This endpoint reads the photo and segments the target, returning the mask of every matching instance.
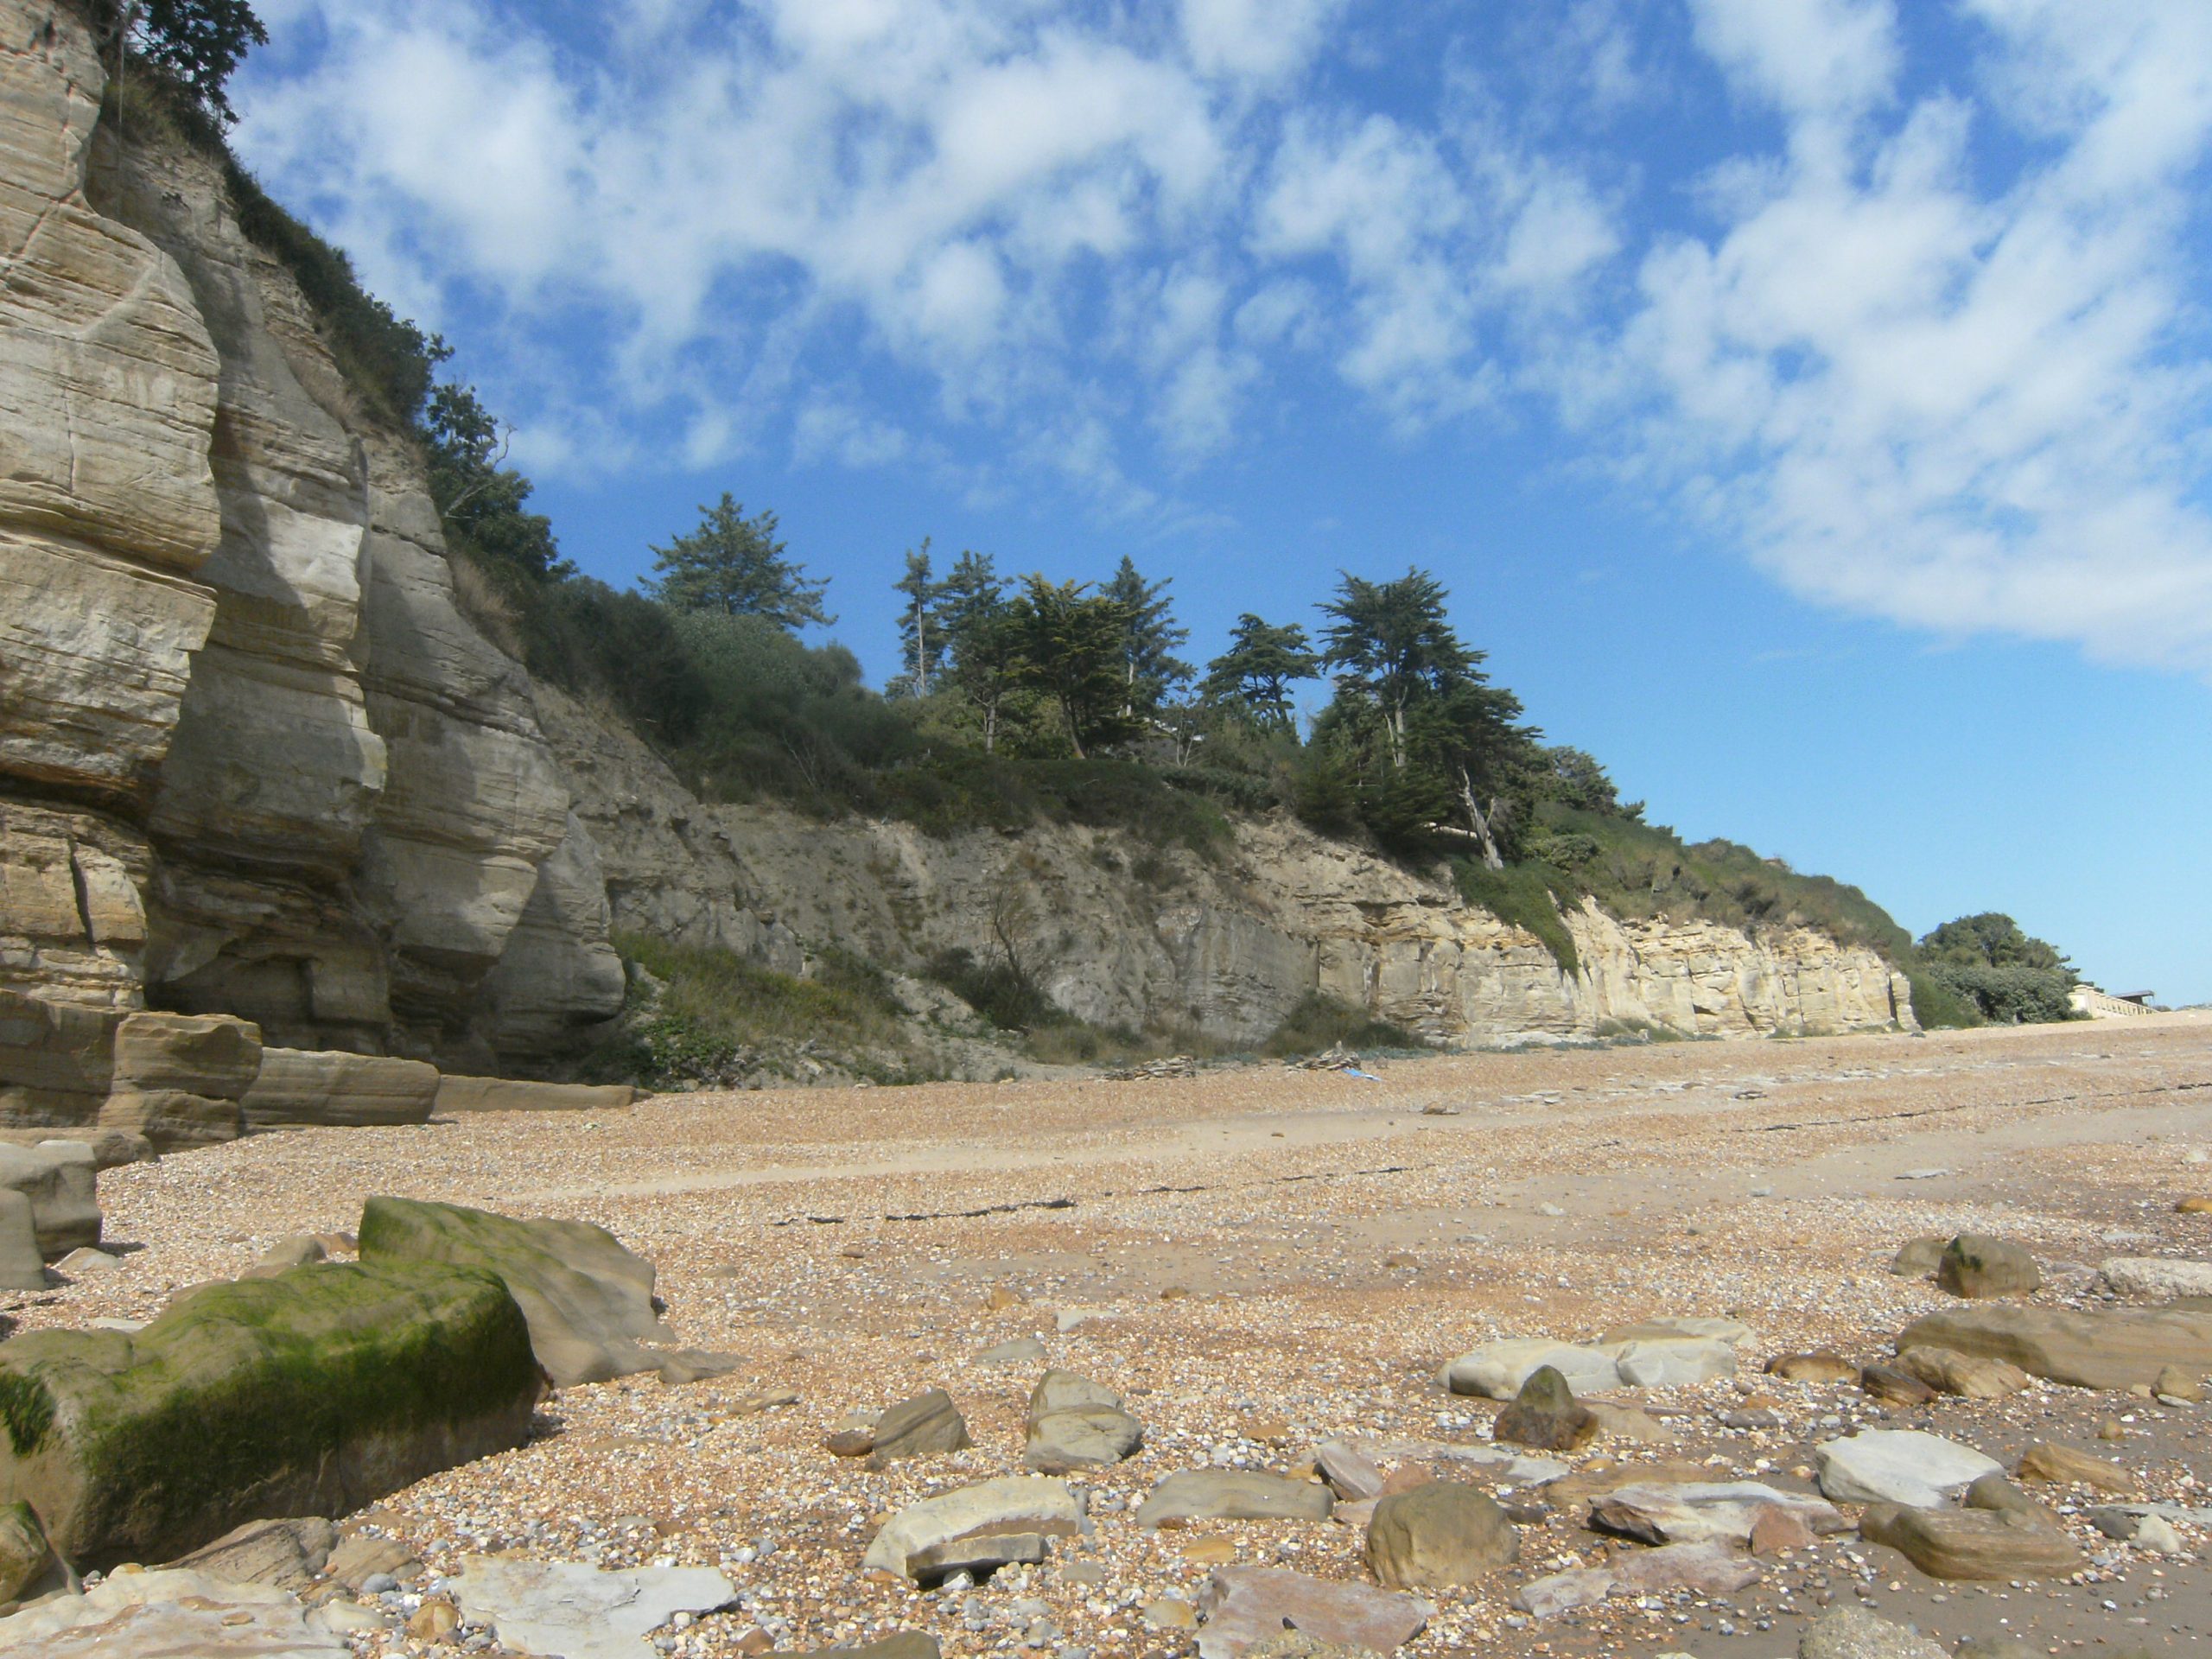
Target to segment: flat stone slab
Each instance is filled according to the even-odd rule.
[[[1916,1430],[1865,1430],[1854,1435],[1824,1443],[1814,1448],[1821,1491],[1832,1499],[1847,1502],[1900,1504],[1913,1508],[1934,1508],[1957,1499],[1973,1482],[1986,1474],[2002,1471],[2000,1464],[1979,1451],[1936,1435]]]
[[[983,1535],[953,1540],[911,1554],[907,1558],[908,1573],[920,1583],[938,1580],[960,1571],[982,1574],[1005,1566],[1040,1564],[1049,1559],[1050,1540],[1043,1534],[1031,1532]]]
[[[1230,1470],[1185,1470],[1168,1475],[1155,1486],[1138,1510],[1135,1521],[1143,1528],[1177,1527],[1192,1521],[1215,1519],[1326,1521],[1334,1501],[1326,1485],[1260,1472]]]
[[[31,1659],[122,1659],[123,1656],[190,1656],[190,1659],[351,1659],[353,1649],[342,1637],[308,1624],[301,1604],[290,1593],[270,1586],[232,1584],[198,1572],[177,1569],[125,1573],[105,1580],[86,1595],[48,1600],[0,1620],[0,1653],[22,1653]]]
[[[862,1567],[912,1577],[910,1562],[914,1555],[955,1541],[982,1535],[1034,1533],[1047,1536],[1076,1536],[1084,1529],[1083,1504],[1064,1480],[1039,1475],[1000,1478],[927,1499],[899,1512],[879,1531],[862,1559]]]
[[[1757,1332],[1742,1320],[1727,1318],[1686,1316],[1656,1316],[1605,1331],[1599,1345],[1604,1347],[1638,1341],[1698,1338],[1720,1341],[1739,1345],[1753,1342]]]
[[[2069,1576],[2087,1564],[2070,1538],[2052,1522],[2032,1515],[1974,1509],[1920,1509],[1877,1504],[1862,1516],[1859,1531],[1865,1539],[1897,1549],[1929,1577],[1945,1580],[2003,1581]]]
[[[585,1084],[546,1083],[445,1073],[436,1082],[434,1109],[440,1114],[488,1112],[582,1112],[620,1110],[633,1104],[637,1090],[630,1084]]]
[[[1631,1387],[1662,1388],[1688,1386],[1734,1375],[1737,1363],[1733,1342],[1715,1338],[1677,1335],[1650,1338],[1605,1345],[1600,1351],[1611,1358],[1623,1384]]]
[[[2098,1279],[2115,1294],[2162,1301],[2185,1295],[2212,1295],[2212,1262],[2164,1258],[2118,1257],[2104,1261],[2098,1268]]]
[[[2080,1311],[2030,1306],[1963,1307],[1924,1317],[1908,1326],[1897,1338],[1897,1347],[1933,1346],[2007,1360],[2031,1375],[2073,1386],[2113,1390],[2153,1385],[2167,1363],[2199,1373],[2212,1372],[2212,1314],[2174,1310]]]
[[[1514,1449],[1487,1443],[1446,1442],[1415,1437],[1347,1435],[1332,1443],[1378,1465],[1387,1462],[1450,1463],[1493,1471],[1502,1482],[1514,1485],[1539,1485],[1567,1475],[1570,1465],[1558,1459],[1528,1454]]]
[[[472,1556],[464,1559],[461,1573],[448,1582],[456,1603],[467,1621],[491,1626],[500,1644],[524,1653],[561,1656],[561,1659],[648,1659],[656,1653],[647,1637],[678,1612],[705,1613],[733,1603],[737,1591],[720,1572],[703,1567],[652,1567],[605,1572],[587,1564]]]
[[[1756,1562],[1733,1554],[1723,1543],[1707,1541],[1624,1553],[1602,1567],[1567,1571],[1530,1581],[1514,1595],[1513,1605],[1541,1619],[1596,1604],[1613,1595],[1640,1595],[1687,1589],[1708,1597],[1732,1594],[1758,1580],[1763,1571]]]
[[[1612,1357],[1600,1349],[1540,1338],[1508,1339],[1484,1345],[1452,1362],[1446,1370],[1446,1382],[1452,1393],[1511,1401],[1534,1371],[1548,1364],[1560,1372],[1575,1395],[1618,1389],[1623,1381]]]
[[[1235,1566],[1214,1572],[1198,1605],[1205,1620],[1197,1638],[1200,1659],[1237,1659],[1254,1644],[1282,1637],[1287,1628],[1326,1643],[1367,1649],[1386,1656],[1419,1634],[1435,1611],[1431,1604],[1411,1596],[1359,1584],[1323,1580],[1284,1569]]]
[[[1047,1370],[1032,1393],[1026,1421],[1025,1466],[1050,1475],[1112,1465],[1131,1456],[1143,1443],[1143,1427],[1126,1408],[1120,1395],[1101,1384],[1063,1370]]]
[[[1748,1546],[1753,1528],[1764,1515],[1777,1511],[1796,1519],[1815,1535],[1843,1531],[1850,1524],[1840,1512],[1823,1499],[1783,1491],[1759,1481],[1670,1484],[1639,1483],[1624,1485],[1591,1500],[1592,1527],[1656,1545],[1711,1542]]]

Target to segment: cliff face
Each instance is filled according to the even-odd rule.
[[[1122,1027],[1185,1020],[1232,1043],[1262,1039],[1307,993],[1320,991],[1442,1042],[1474,1044],[1589,1035],[1620,1024],[1727,1037],[1913,1026],[1908,988],[1878,955],[1800,928],[1755,938],[1708,922],[1620,921],[1591,906],[1569,916],[1580,971],[1567,975],[1537,938],[1464,903],[1441,876],[1416,874],[1280,819],[1239,822],[1230,849],[1214,857],[1147,849],[1126,836],[1065,825],[932,838],[906,824],[849,820],[826,825],[775,807],[702,805],[635,739],[550,689],[540,694],[543,717],[598,849],[618,926],[732,950],[793,972],[804,966],[804,941],[834,942],[887,966],[911,973],[948,948],[995,956],[994,918],[1014,932],[1057,1002],[1090,1022]]]
[[[280,1044],[415,1052],[481,1067],[618,1008],[623,987],[603,896],[520,667],[481,636],[456,607],[437,518],[411,449],[367,416],[329,353],[291,276],[239,231],[215,163],[174,146],[118,146],[97,123],[102,73],[73,14],[33,0],[0,0],[0,982],[72,1000],[245,1014]]]
[[[1567,976],[1535,938],[1461,903],[1446,885],[1279,822],[1243,823],[1225,856],[1155,854],[1123,838],[1066,827],[931,840],[904,824],[817,823],[779,810],[702,805],[637,739],[529,677],[459,609],[437,518],[412,446],[368,413],[334,359],[292,276],[242,233],[215,163],[175,144],[119,145],[98,123],[102,72],[75,14],[44,0],[0,0],[0,988],[114,1018],[140,1006],[251,1019],[273,1045],[426,1056],[469,1071],[531,1065],[622,1002],[609,920],[803,973],[809,944],[833,944],[910,971],[949,948],[992,954],[995,922],[1020,940],[1064,1007],[1101,1025],[1188,1021],[1230,1040],[1255,1041],[1316,989],[1448,1042],[1591,1033],[1610,1020],[1726,1035],[1910,1023],[1910,1006],[1881,960],[1805,931],[1757,938],[1707,924],[1622,923],[1591,909],[1570,918],[1582,968]]]

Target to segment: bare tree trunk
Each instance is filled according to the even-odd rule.
[[[1491,804],[1491,815],[1485,815],[1478,805],[1467,770],[1463,765],[1459,770],[1463,801],[1471,829],[1481,844],[1483,861],[1486,868],[1494,870],[1503,870],[1504,863],[1491,830],[1491,817],[1496,813],[1498,804],[1494,797]]]

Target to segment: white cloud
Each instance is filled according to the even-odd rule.
[[[2187,438],[2201,423],[2208,378],[2182,243],[2183,175],[2212,131],[2212,31],[2185,9],[2090,8],[1982,0],[2004,55],[1998,78],[2023,89],[2052,156],[2029,160],[2002,191],[1980,190],[1969,130],[1989,115],[1939,97],[1916,105],[1872,145],[1865,165],[1839,172],[1833,149],[1802,138],[1878,83],[1872,71],[1851,78],[1847,97],[1823,86],[1788,90],[1796,162],[1712,244],[1678,238],[1655,248],[1642,269],[1643,308],[1624,334],[1625,362],[1661,402],[1647,413],[1639,450],[1789,584],[1818,598],[1948,633],[1993,629],[2085,644],[2095,656],[2212,669],[2212,524],[2201,496],[2203,460]]]
[[[1697,42],[1750,92],[1772,101],[1786,114],[1800,119],[1850,115],[1886,99],[1899,66],[1894,14],[1889,0],[1691,0]]]
[[[1247,78],[1263,81],[1278,79],[1304,67],[1320,43],[1325,29],[1342,6],[1342,0],[1180,0],[1179,25],[1191,60],[1203,74]]]
[[[2101,655],[2212,669],[2212,561],[2201,238],[2212,97],[2212,7],[2151,0],[1953,0],[1963,57],[1924,66],[1892,0],[1691,0],[1688,13],[1587,0],[1516,32],[1526,64],[1490,62],[1452,31],[1322,0],[1183,0],[1170,8],[1067,10],[1035,0],[609,0],[588,55],[542,39],[493,0],[263,0],[280,43],[244,77],[239,143],[276,191],[344,239],[376,288],[434,327],[452,309],[493,317],[499,392],[521,414],[531,465],[631,464],[647,425],[689,466],[772,451],[854,468],[919,468],[995,500],[1020,476],[1060,480],[1103,515],[1156,524],[1188,520],[1161,481],[1237,448],[1273,386],[1316,359],[1401,431],[1557,416],[1631,488],[1692,512],[1801,594],[1948,633],[1991,628],[2082,643]],[[1694,125],[1702,173],[1681,177],[1641,124]],[[1675,72],[1700,50],[1726,78],[1739,122]],[[954,468],[942,427],[997,451]],[[291,36],[321,43],[298,62],[282,57]]]

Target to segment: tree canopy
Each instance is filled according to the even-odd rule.
[[[155,68],[217,122],[226,126],[237,118],[227,97],[227,81],[253,47],[267,44],[269,36],[248,0],[131,0],[128,7],[94,4],[93,16],[102,20],[103,47],[111,50],[117,42],[114,26],[105,20],[119,14],[129,21],[124,45],[132,55]]]
[[[1305,629],[1294,624],[1270,625],[1252,613],[1244,613],[1232,629],[1228,650],[1210,662],[1200,690],[1205,697],[1219,706],[1237,709],[1263,727],[1287,733],[1294,729],[1294,704],[1290,686],[1318,677],[1321,658],[1312,648]]]
[[[1127,604],[1103,594],[1090,594],[1087,584],[1051,582],[1040,574],[1027,577],[1022,593],[1012,603],[1008,619],[1023,679],[1049,698],[1060,715],[1065,737],[1077,760],[1096,749],[1133,737],[1141,728],[1128,710],[1128,645],[1131,625]]]
[[[810,580],[800,565],[784,557],[786,544],[776,538],[779,520],[772,511],[747,518],[730,493],[725,492],[716,505],[701,507],[701,525],[690,534],[673,537],[666,547],[654,545],[656,579],[651,585],[653,596],[677,610],[758,616],[792,632],[807,624],[827,626],[835,621],[822,605],[828,579]]]
[[[1131,717],[1153,710],[1166,699],[1173,689],[1191,679],[1192,667],[1173,653],[1188,639],[1188,630],[1176,624],[1167,591],[1173,578],[1147,582],[1138,571],[1132,559],[1124,554],[1114,576],[1100,588],[1099,597],[1121,607],[1123,613],[1122,652],[1124,688],[1122,714]]]

